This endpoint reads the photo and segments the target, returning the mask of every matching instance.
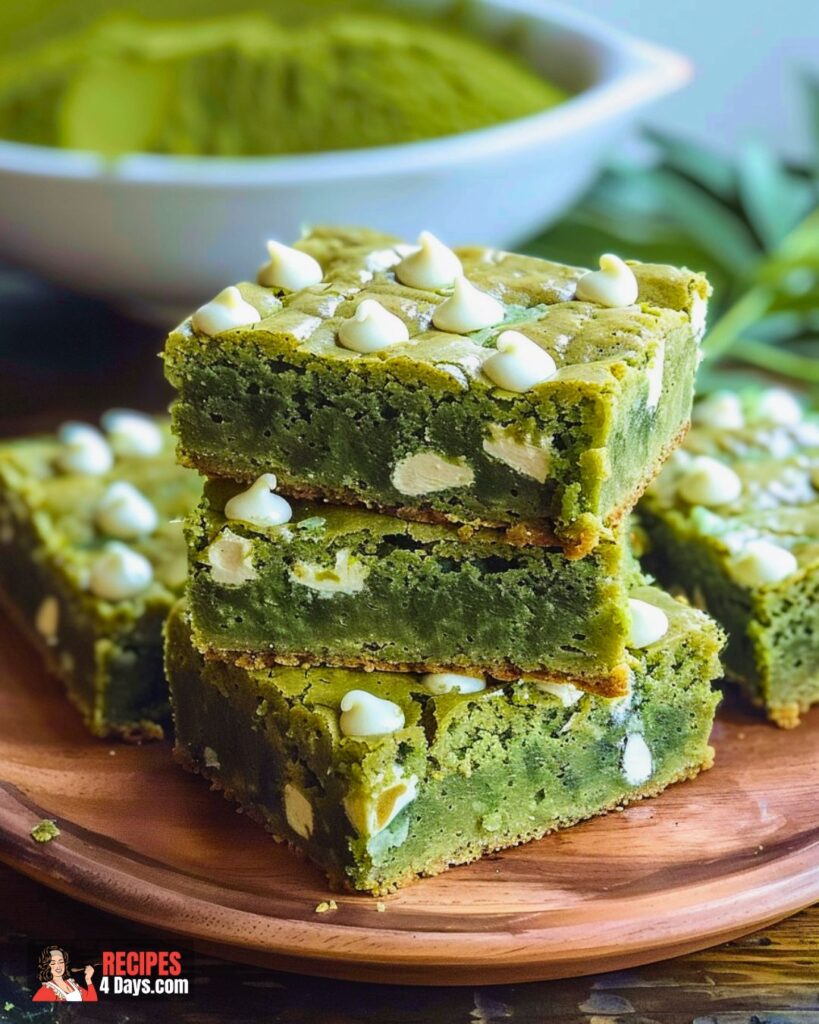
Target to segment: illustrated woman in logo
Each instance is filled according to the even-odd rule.
[[[98,1001],[97,993],[91,981],[94,971],[90,964],[84,968],[86,989],[83,989],[75,983],[69,974],[69,956],[66,950],[57,946],[48,946],[41,952],[38,964],[38,979],[42,984],[33,997],[33,1001],[44,1002],[67,1002]]]

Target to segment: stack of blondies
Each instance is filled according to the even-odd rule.
[[[708,290],[705,279],[689,271],[604,257],[594,273],[488,248],[450,249],[425,232],[414,246],[365,230],[316,229],[291,248],[274,242],[255,282],[227,288],[170,334],[165,351],[166,374],[178,393],[172,413],[180,460],[208,477],[200,506],[188,520],[189,569],[187,603],[176,607],[167,626],[166,663],[174,708],[177,758],[224,789],[275,836],[302,850],[338,885],[377,893],[650,795],[708,766],[721,633],[706,615],[647,584],[628,547],[628,516],[636,500],[687,431]]]

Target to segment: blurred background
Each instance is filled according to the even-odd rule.
[[[291,242],[306,222],[365,223],[412,239],[425,227],[452,243],[484,242],[588,266],[608,249],[632,258],[684,264],[708,272],[715,289],[700,385],[704,389],[771,371],[807,390],[819,389],[819,5],[813,0],[647,3],[642,0],[578,0],[562,6],[541,0],[246,0],[5,0],[0,15],[0,432],[20,432],[120,403],[158,409],[168,398],[155,355],[169,326],[229,282],[254,275],[269,237]]]
[[[646,117],[647,122],[693,138],[729,154],[739,145],[753,139],[762,140],[795,159],[808,159],[812,144],[805,130],[804,96],[800,92],[798,76],[807,71],[819,72],[819,7],[811,0],[780,0],[776,4],[760,0],[715,0],[678,0],[674,3],[647,3],[642,0],[575,0],[573,5],[627,31],[632,31],[689,55],[695,66],[695,77],[687,88],[657,104]]]

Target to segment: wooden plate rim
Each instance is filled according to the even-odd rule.
[[[165,930],[187,938],[270,958],[307,972],[340,977],[360,977],[359,967],[449,970],[449,980],[425,976],[416,980],[423,984],[459,984],[479,974],[485,982],[532,980],[593,973],[612,963],[634,965],[700,949],[777,921],[819,900],[819,827],[788,841],[796,848],[784,853],[773,848],[760,862],[720,878],[720,895],[699,902],[696,894],[713,887],[713,879],[684,887],[685,901],[676,906],[654,894],[613,898],[611,921],[617,920],[616,907],[622,907],[623,930],[612,936],[596,933],[593,948],[583,948],[570,940],[574,930],[582,934],[582,908],[571,911],[578,921],[556,925],[540,920],[556,916],[555,910],[512,915],[525,925],[513,931],[448,930],[435,932],[389,928],[387,918],[379,920],[377,934],[389,940],[386,954],[364,942],[373,932],[363,924],[344,922],[344,914],[366,897],[339,895],[339,911],[310,920],[271,916],[230,905],[224,895],[238,892],[135,855],[112,840],[64,821],[59,843],[34,844],[29,835],[30,827],[48,814],[9,783],[0,784],[0,858],[15,869],[68,896],[139,923],[156,926],[158,921],[177,922]],[[638,903],[649,909],[636,930],[628,921]],[[179,892],[170,887],[163,876],[182,881]],[[413,983],[412,975],[391,980]]]

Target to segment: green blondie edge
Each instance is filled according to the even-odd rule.
[[[162,629],[169,610],[183,591],[186,575],[186,550],[180,519],[193,508],[202,490],[197,475],[175,464],[173,441],[166,418],[156,420],[164,438],[158,455],[117,457],[110,471],[100,476],[57,471],[54,463],[62,448],[56,437],[44,436],[0,442],[0,601],[43,659],[49,672],[60,679],[92,734],[135,740],[160,738],[171,717],[162,659]],[[161,521],[153,535],[127,543],[151,562],[155,579],[143,593],[122,601],[106,601],[87,592],[88,565],[106,542],[94,525],[95,507],[109,484],[125,480],[139,489],[154,505]],[[54,630],[37,625],[45,601],[52,601],[50,617]]]
[[[175,756],[182,765],[205,776],[278,839],[305,854],[326,872],[332,885],[379,894],[490,852],[522,843],[649,795],[711,766],[713,754],[708,741],[719,696],[709,684],[720,673],[721,632],[705,615],[652,588],[637,588],[633,594],[662,607],[671,622],[667,636],[641,652],[630,697],[610,700],[583,693],[570,685],[511,683],[468,694],[430,695],[417,676],[344,670],[278,668],[254,671],[203,658],[192,644],[187,614],[181,603],[170,615],[166,633],[166,664],[174,710]],[[343,737],[338,723],[341,696],[358,687],[401,706],[406,724],[394,733],[364,739]]]
[[[742,410],[741,426],[696,422],[686,442],[640,503],[638,514],[649,538],[644,564],[665,585],[681,589],[699,607],[707,610],[727,630],[728,642],[724,656],[726,675],[740,683],[752,702],[764,708],[770,720],[785,728],[795,727],[809,707],[819,701],[819,490],[819,417],[810,415],[791,423],[776,423],[759,416],[764,390],[747,389],[735,397]],[[743,489],[736,501],[710,508],[685,501],[676,490],[697,456],[713,457],[736,472]],[[797,564],[794,571],[781,580],[754,587],[734,577],[732,567],[750,542],[767,541],[790,552]]]
[[[180,460],[211,477],[250,480],[267,471],[277,474],[283,495],[363,505],[414,520],[469,523],[505,529],[518,542],[562,545],[570,557],[583,557],[628,511],[687,430],[709,285],[700,275],[668,266],[631,264],[639,285],[638,305],[612,309],[573,299],[581,269],[477,246],[456,250],[469,281],[504,303],[505,321],[495,327],[462,336],[433,329],[430,317],[447,294],[400,285],[392,269],[407,250],[396,238],[360,229],[316,228],[297,244],[321,263],[324,281],[301,291],[284,293],[247,282],[238,286],[243,298],[259,311],[261,322],[211,337],[196,333],[189,318],[168,336],[164,354],[166,377],[178,392],[172,411]],[[513,327],[552,354],[558,369],[552,378],[520,395],[494,386],[479,368],[493,353],[499,333]],[[366,356],[336,344],[338,328],[364,298],[374,298],[407,324],[411,340]],[[435,462],[436,482],[427,481],[415,462],[420,456]]]
[[[243,486],[211,480],[195,513],[188,519],[189,567],[188,598],[196,645],[203,652],[253,668],[269,664],[332,666],[412,672],[470,671],[513,680],[525,675],[549,680],[573,679],[585,688],[611,697],[627,693],[630,676],[628,582],[640,576],[622,533],[601,543],[583,561],[568,561],[560,548],[510,545],[502,531],[416,523],[365,510],[339,506],[293,503],[293,518],[286,525],[264,529],[225,517],[224,506]]]

